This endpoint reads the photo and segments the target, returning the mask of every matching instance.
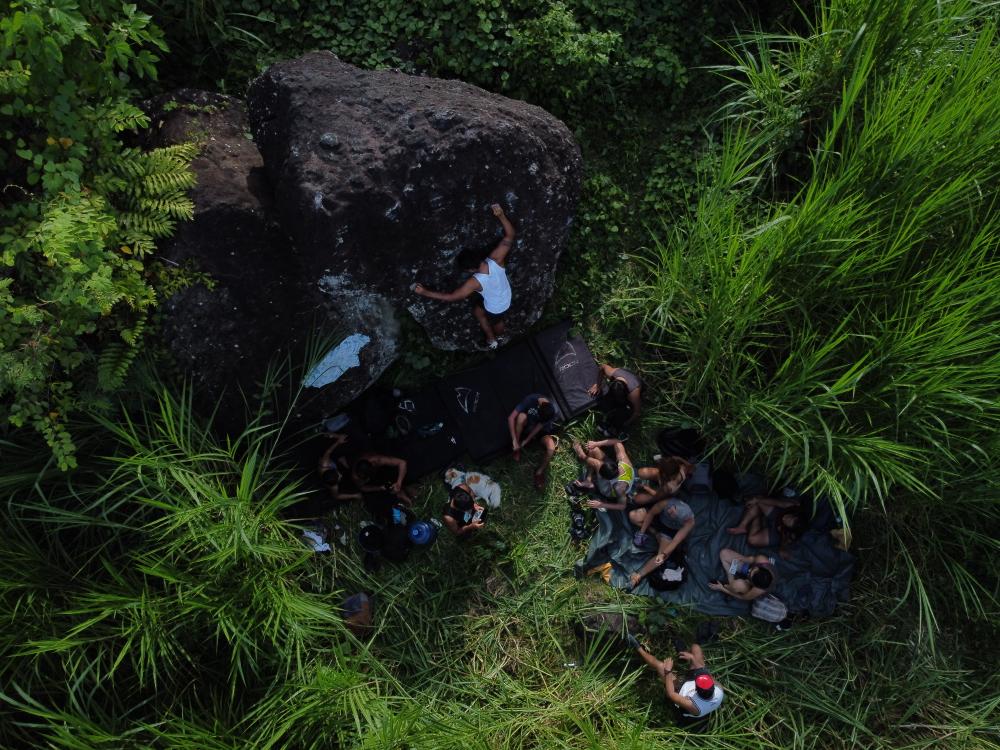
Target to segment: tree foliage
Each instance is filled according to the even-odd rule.
[[[132,102],[135,80],[156,77],[157,52],[165,50],[162,34],[135,5],[65,0],[27,0],[9,3],[0,24],[0,163],[0,248],[0,420],[18,427],[29,425],[42,434],[64,468],[73,465],[74,444],[65,424],[80,403],[119,386],[134,355],[155,295],[144,272],[143,258],[153,250],[156,240],[169,235],[176,221],[191,218],[193,207],[185,192],[195,182],[188,166],[196,151],[192,144],[145,152],[124,145],[122,134],[148,124],[146,116]]]

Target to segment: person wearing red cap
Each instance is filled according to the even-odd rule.
[[[679,650],[678,657],[687,662],[689,669],[684,682],[677,689],[677,680],[672,658],[667,658],[661,661],[644,648],[633,636],[629,635],[629,641],[637,650],[639,655],[663,680],[667,697],[678,710],[678,724],[689,725],[701,721],[720,706],[724,697],[723,689],[714,679],[705,667],[704,655],[701,648],[697,643],[693,643],[688,651]]]

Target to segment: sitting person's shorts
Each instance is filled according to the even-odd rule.
[[[541,424],[541,429],[538,434],[541,436],[552,435],[556,434],[557,429],[554,423],[547,423],[552,426],[547,426],[545,422]],[[523,434],[527,435],[537,427],[539,422],[534,422],[530,420],[526,422]]]

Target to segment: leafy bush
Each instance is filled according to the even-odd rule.
[[[136,353],[155,294],[144,276],[143,258],[153,250],[155,241],[171,233],[175,220],[191,218],[193,206],[184,193],[195,181],[188,167],[196,148],[186,144],[147,153],[123,145],[123,132],[147,125],[146,116],[129,102],[134,79],[155,77],[156,51],[165,49],[160,31],[133,5],[33,1],[11,3],[11,12],[0,19],[0,134],[0,174],[5,185],[0,212],[0,244],[3,248],[0,291],[0,419],[16,426],[30,425],[43,435],[64,468],[74,465],[72,440],[65,420],[92,391],[111,391],[119,385]]]

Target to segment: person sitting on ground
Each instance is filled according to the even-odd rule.
[[[473,275],[451,293],[434,292],[417,282],[412,288],[416,294],[441,301],[450,302],[473,298],[473,314],[485,334],[488,349],[495,350],[498,346],[497,337],[503,334],[505,328],[502,315],[510,308],[512,294],[505,267],[507,257],[515,237],[515,230],[499,204],[492,204],[491,209],[503,227],[504,237],[483,261],[481,255],[471,250],[463,250],[455,260],[460,269]],[[478,292],[480,298],[473,297]]]
[[[643,480],[636,485],[633,500],[635,505],[640,506],[649,505],[671,497],[675,496],[685,482],[694,472],[694,465],[680,457],[672,456],[665,458],[657,455],[654,467],[642,467],[637,470],[638,479]]]
[[[727,581],[711,580],[708,588],[743,601],[752,601],[768,593],[774,584],[776,578],[773,558],[763,555],[743,556],[730,548],[723,548],[720,553],[720,560],[727,576]]]
[[[358,500],[362,498],[360,490],[355,484],[351,475],[348,457],[351,453],[348,447],[348,439],[346,435],[338,433],[326,433],[333,440],[319,460],[317,470],[321,480],[326,487],[332,498],[339,502]]]
[[[642,382],[639,377],[627,370],[604,364],[599,367],[598,382],[591,386],[588,391],[590,395],[596,397],[601,394],[599,407],[605,414],[605,423],[600,430],[608,437],[621,437],[627,434],[627,428],[639,419],[641,412],[641,404]]]
[[[614,496],[618,502],[610,503],[595,499],[587,501],[588,506],[596,509],[603,508],[607,510],[626,510],[630,500],[630,494],[635,483],[635,470],[622,442],[616,439],[607,439],[600,441],[587,441],[586,452],[579,442],[574,442],[572,447],[577,458],[587,465],[588,472],[586,480],[570,483],[571,494],[576,494],[576,490],[587,490],[595,488],[595,480],[599,477],[608,484],[609,490],[606,494]],[[610,447],[614,449],[614,456],[610,456],[603,449]]]
[[[735,535],[746,535],[749,544],[756,547],[778,547],[781,557],[787,559],[791,554],[790,549],[809,526],[798,500],[785,500],[759,496],[748,499],[738,526],[725,529],[729,533]]]
[[[678,690],[672,657],[660,661],[644,648],[634,636],[629,633],[628,641],[636,650],[645,663],[652,668],[663,681],[667,697],[677,709],[677,722],[682,725],[689,725],[701,721],[720,706],[724,698],[723,689],[714,679],[706,668],[703,651],[698,643],[692,643],[688,651],[680,650],[677,656],[688,663],[689,669],[685,680]]]
[[[514,460],[519,462],[522,449],[539,436],[545,452],[539,465],[534,472],[534,481],[536,488],[540,489],[544,487],[547,468],[558,445],[558,438],[554,435],[556,422],[560,416],[557,406],[546,396],[535,393],[525,397],[508,416],[508,426],[511,439]]]
[[[639,570],[630,576],[630,587],[634,588],[650,573],[665,563],[670,556],[683,544],[695,526],[695,515],[688,504],[676,498],[667,498],[656,503],[650,507],[637,507],[629,512],[629,521],[641,529],[635,536],[635,543],[638,547],[645,543],[647,531],[652,528],[658,539],[658,551]]]
[[[407,494],[404,485],[407,469],[407,462],[401,458],[371,452],[367,452],[360,455],[350,467],[355,480],[363,492],[382,490],[391,491],[409,504],[411,500]]]
[[[352,478],[361,491],[364,504],[371,516],[380,522],[384,522],[392,516],[392,507],[401,502],[406,507],[412,506],[413,499],[404,485],[407,468],[407,463],[404,459],[370,452],[362,453],[351,466]]]
[[[486,509],[482,506],[475,503],[472,490],[467,484],[459,484],[451,489],[449,502],[445,506],[443,514],[443,522],[451,532],[460,537],[476,532],[484,527]]]

